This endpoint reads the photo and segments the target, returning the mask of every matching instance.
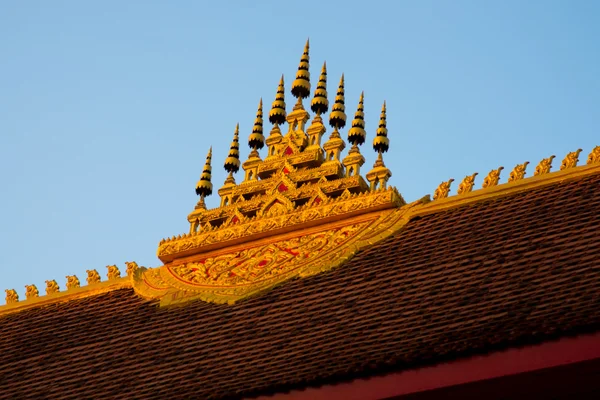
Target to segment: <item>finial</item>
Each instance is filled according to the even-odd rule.
[[[354,118],[352,122],[352,126],[348,132],[348,141],[354,145],[354,146],[361,145],[365,142],[366,135],[364,117],[364,108],[363,104],[364,100],[364,92],[362,92],[359,101],[356,113]]]
[[[211,171],[212,145],[207,155],[205,165],[199,181],[196,186],[195,193],[201,197],[196,207],[197,208],[205,208],[204,198],[212,194]]]
[[[34,298],[39,297],[39,292],[36,286],[32,284],[33,285],[25,285],[26,291],[25,296],[26,294],[26,299],[30,299]]]
[[[67,281],[66,285],[68,291],[70,289],[79,288],[80,286],[80,282],[76,275],[72,275],[70,276],[66,276]]]
[[[596,164],[596,163],[600,163],[600,146],[595,146],[588,156],[587,161],[587,165]]]
[[[549,173],[552,167],[552,162],[555,157],[555,155],[553,155],[549,157],[541,160],[539,164],[537,165],[535,170],[534,172],[534,176],[536,176],[544,174]]]
[[[225,161],[224,165],[224,169],[228,172],[230,177],[239,170],[240,165],[239,154],[239,122],[236,126],[234,133],[233,141],[231,142],[230,149],[228,156]],[[252,140],[252,133],[250,136],[250,140]]]
[[[110,265],[108,266],[107,267],[108,270],[107,275],[107,279],[110,280],[117,279],[121,277],[120,272],[117,266],[115,265]]]
[[[249,137],[249,141],[248,143],[250,148],[254,150],[259,150],[264,147],[265,139],[263,133],[263,112],[262,110],[263,106],[262,101],[262,97],[259,102],[258,110],[257,111],[252,133]]]
[[[59,292],[60,289],[58,283],[55,281],[57,280],[47,280],[45,281],[46,285],[46,295],[54,294],[55,293]]]
[[[471,192],[474,185],[474,182],[475,178],[478,174],[476,171],[474,174],[466,176],[460,184],[457,193],[458,195],[465,194]]]
[[[275,125],[279,125],[285,123],[286,119],[286,106],[284,98],[284,77],[282,74],[278,87],[276,95],[275,100],[272,104],[272,107],[269,113],[269,121]]]
[[[526,171],[526,167],[530,163],[527,161],[522,164],[520,164],[516,165],[509,175],[508,182],[511,182],[523,179],[525,175]]]
[[[101,280],[99,273],[94,269],[90,270],[86,270],[87,274],[87,276],[86,280],[88,285],[99,283]]]
[[[309,56],[309,41],[307,40],[301,60],[298,69],[295,80],[293,81],[291,91],[294,97],[298,98],[300,102],[301,99],[309,97],[310,93],[310,87]]]
[[[497,169],[493,170],[492,169],[484,179],[482,186],[482,188],[485,188],[498,185],[500,174],[504,168],[505,167],[501,166]]]
[[[387,136],[388,132],[387,128],[386,115],[386,102],[384,101],[380,117],[379,126],[376,132],[376,136],[373,140],[373,149],[380,155],[385,152],[389,150],[389,139]]]
[[[324,62],[319,80],[314,95],[314,97],[311,103],[311,110],[318,115],[326,113],[328,110],[329,103],[327,97],[327,78],[326,63]]]
[[[339,85],[334,104],[332,107],[332,110],[329,116],[329,124],[336,130],[340,129],[344,127],[346,123],[346,118],[344,100],[345,102],[344,93],[344,75],[342,74]]]
[[[576,150],[576,151],[568,153],[562,162],[560,168],[560,170],[576,167],[579,160],[579,155],[583,150],[581,149]]]
[[[139,268],[138,264],[134,261],[130,262],[125,262],[126,266],[126,273],[128,277],[132,277],[136,272]]]
[[[441,183],[438,187],[434,192],[433,200],[437,200],[445,198],[447,198],[449,193],[451,184],[454,180],[455,179],[451,179],[449,180]]]
[[[19,297],[17,293],[14,289],[5,289],[6,295],[5,300],[7,305],[8,304],[15,303],[19,301]]]

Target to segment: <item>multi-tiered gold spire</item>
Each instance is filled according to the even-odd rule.
[[[384,101],[380,117],[379,126],[376,132],[376,136],[373,140],[373,148],[378,154],[377,159],[373,166],[372,170],[368,172],[366,176],[372,190],[377,189],[381,187],[384,188],[387,186],[387,182],[392,175],[390,170],[385,165],[383,161],[382,153],[389,151],[389,142],[386,117],[386,102]]]
[[[298,98],[298,103],[301,103],[302,99],[306,98],[310,96],[310,90],[311,86],[310,83],[309,60],[309,42],[308,39],[305,45],[304,50],[298,69],[295,79],[292,84],[291,92],[294,97]]]
[[[329,104],[327,97],[327,76],[326,63],[324,62],[314,95],[313,99],[311,103],[311,110],[318,116],[327,112]]]
[[[269,120],[272,124],[276,125],[280,125],[286,122],[286,108],[285,99],[284,80],[284,76],[282,75],[279,83],[275,99],[272,105],[271,109],[269,113]]]
[[[343,128],[346,123],[344,84],[344,75],[342,74],[335,99],[332,109],[329,115],[329,125],[334,128],[327,142],[323,146],[326,156],[326,161],[327,163],[331,162],[339,164],[341,169],[340,158],[341,151],[343,151],[345,147],[345,141],[340,137],[339,129]]]
[[[249,137],[248,142],[249,146],[254,152],[263,148],[265,140],[263,133],[263,112],[262,110],[263,106],[261,97],[259,104],[252,132]]]
[[[240,164],[239,155],[239,122],[236,126],[233,139],[230,146],[230,150],[228,156],[225,161],[224,165],[224,169],[229,173],[227,178],[225,182],[227,184],[235,184],[235,181],[233,175],[239,171]]]
[[[196,194],[200,196],[200,199],[196,206],[196,209],[206,209],[204,198],[212,194],[211,171],[212,145],[207,155],[205,165],[199,181],[196,186]]]
[[[353,145],[347,156],[343,159],[343,164],[346,168],[346,176],[360,175],[360,166],[364,165],[365,159],[360,153],[358,146],[365,142],[366,135],[364,117],[364,92],[362,92],[359,101],[356,113],[352,122],[352,126],[348,132],[348,141]]]

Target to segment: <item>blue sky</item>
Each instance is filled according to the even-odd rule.
[[[583,147],[583,162],[594,145],[600,145],[600,2],[592,1],[302,1],[65,1],[0,2],[0,289],[15,288],[24,298],[24,284],[35,283],[42,293],[45,279],[56,279],[64,289],[65,274],[77,274],[83,283],[86,269],[96,268],[104,277],[107,264],[117,264],[123,272],[125,260],[151,267],[161,265],[155,254],[159,239],[188,231],[186,217],[197,201],[194,191],[209,146],[213,145],[213,182],[216,190],[227,176],[222,168],[236,123],[240,122],[242,161],[247,157],[246,138],[251,131],[258,100],[261,96],[269,109],[281,74],[285,73],[288,108],[294,103],[289,91],[305,42],[310,36],[313,88],[324,60],[328,63],[330,103],[341,73],[345,73],[347,114],[351,120],[361,91],[365,91],[367,144],[361,148],[369,168],[376,157],[370,146],[383,100],[387,100],[391,147],[384,160],[393,172],[392,182],[409,202],[433,191],[441,181],[480,172],[477,188],[488,171],[501,165],[510,170],[515,164],[556,154],[555,170],[566,153]],[[210,208],[219,204],[215,194],[206,201]]]

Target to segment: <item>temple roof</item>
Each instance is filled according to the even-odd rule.
[[[600,274],[598,269],[600,206],[600,165],[588,165],[490,188],[420,205],[421,212],[414,215],[403,228],[388,238],[361,251],[341,267],[301,279],[292,279],[260,296],[255,296],[231,305],[193,301],[179,307],[159,307],[159,301],[140,298],[132,288],[119,288],[78,299],[27,308],[0,316],[0,398],[165,398],[182,398],[191,392],[202,398],[222,398],[272,392],[339,381],[385,371],[394,370],[595,329],[600,324]]]
[[[189,231],[160,241],[156,254],[164,264],[150,269],[128,261],[124,277],[116,265],[107,266],[107,281],[95,270],[88,270],[84,287],[76,276],[68,276],[65,290],[54,280],[47,281],[46,294],[41,296],[37,287],[28,284],[25,299],[19,299],[15,290],[6,289],[6,305],[0,307],[0,398],[184,398],[191,393],[200,398],[232,398],[271,393],[408,368],[600,328],[600,272],[598,268],[600,208],[600,145],[590,152],[584,165],[578,165],[581,148],[564,156],[557,172],[551,172],[554,155],[537,162],[532,175],[526,177],[528,162],[515,166],[501,183],[503,166],[488,172],[475,189],[477,173],[464,177],[451,195],[453,179],[444,180],[430,196],[407,203],[397,189],[389,185],[391,174],[382,157],[390,148],[385,101],[371,146],[378,158],[364,178],[360,168],[366,163],[359,147],[365,142],[365,97],[362,93],[346,137],[351,146],[345,158],[341,153],[347,145],[340,132],[347,123],[343,74],[328,119],[332,129],[325,143],[320,144],[326,131],[322,116],[328,110],[326,65],[322,67],[310,109],[316,114],[305,130],[310,115],[301,102],[310,95],[309,46],[307,41],[291,91],[298,100],[289,114],[286,109],[284,77],[280,79],[268,118],[273,125],[267,139],[263,134],[263,103],[261,98],[248,142],[251,151],[246,161],[239,160],[239,124],[222,167],[230,174],[217,192],[221,199],[219,207],[207,209],[204,199],[213,194],[212,172],[214,153],[209,148],[195,191],[200,198],[187,217]],[[244,178],[238,184],[234,175],[243,168]]]

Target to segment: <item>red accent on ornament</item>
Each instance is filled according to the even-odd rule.
[[[314,204],[320,204],[322,200],[321,199],[320,197],[316,197],[314,201]]]
[[[283,173],[287,175],[287,173],[288,175],[290,171],[286,168],[288,167],[284,167],[283,172]]]
[[[268,262],[267,260],[263,260],[259,262],[258,266],[262,267],[263,266],[267,264]]]
[[[293,153],[293,152],[292,148],[288,146],[285,150],[284,154],[287,155],[292,155]]]
[[[235,224],[239,222],[239,220],[238,216],[234,216],[231,221],[232,224]]]
[[[278,191],[281,192],[285,192],[289,189],[288,188],[285,184],[281,183],[278,187]]]

